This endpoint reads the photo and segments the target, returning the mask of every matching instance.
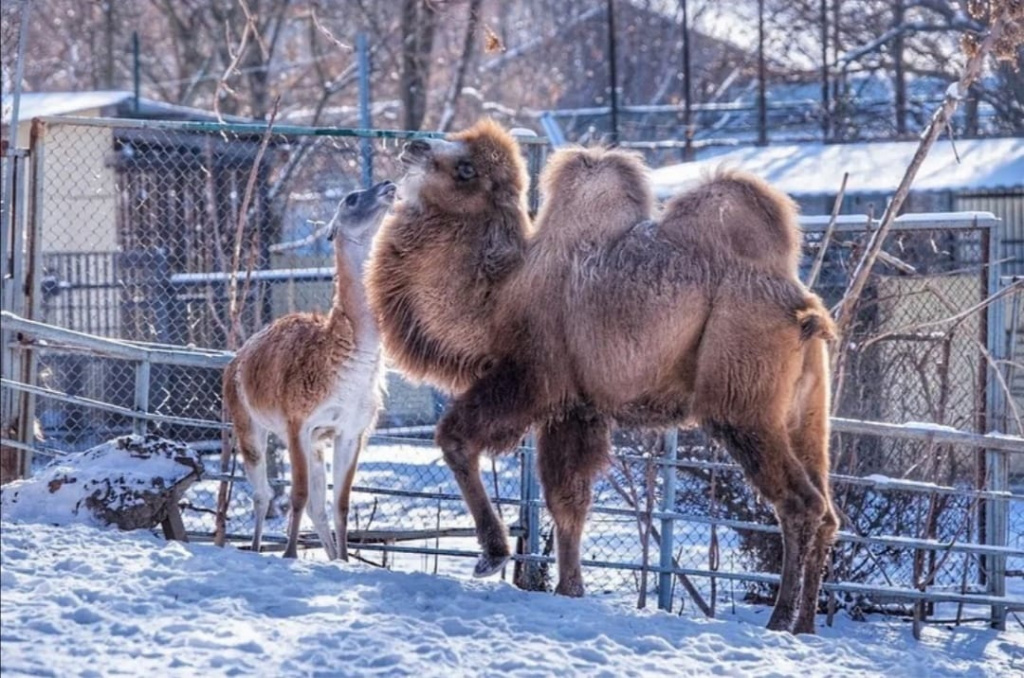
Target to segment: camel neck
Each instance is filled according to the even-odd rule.
[[[374,350],[378,339],[378,332],[369,309],[363,277],[363,267],[368,258],[370,246],[366,243],[346,240],[340,236],[335,242],[334,254],[335,258],[335,284],[333,305],[329,316],[332,326],[336,323],[350,322],[354,331],[357,347]]]

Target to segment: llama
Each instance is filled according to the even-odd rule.
[[[496,144],[501,131],[488,122],[446,140],[406,146],[416,179],[406,188],[419,208],[388,220],[379,237],[397,245],[376,250],[371,262],[370,298],[390,351],[404,354],[417,375],[458,393],[435,435],[476,523],[482,554],[473,573],[481,577],[499,570],[510,556],[505,527],[491,506],[479,474],[479,454],[512,448],[531,424],[538,424],[538,462],[546,500],[555,519],[559,577],[557,594],[583,595],[578,548],[590,503],[593,478],[607,460],[612,425],[659,427],[695,422],[726,445],[755,487],[774,505],[782,527],[785,552],[779,597],[768,627],[789,629],[800,597],[795,632],[811,632],[822,566],[837,525],[828,490],[828,375],[826,344],[833,325],[820,301],[800,284],[792,267],[798,235],[791,201],[758,180],[738,173],[720,175],[670,202],[660,221],[650,220],[651,197],[641,162],[619,152],[569,150],[554,154],[543,176],[544,201],[535,236],[526,228],[523,241],[509,241],[502,226],[522,217],[507,193],[521,189],[507,181],[521,161],[511,138]],[[484,246],[498,240],[511,244],[501,279],[488,284],[480,305],[473,306],[474,284],[483,277]],[[378,274],[402,266],[417,270],[415,281],[389,279],[387,289],[377,290]],[[748,251],[733,236],[747,228],[773,247]],[[436,308],[448,297],[457,298],[441,324],[420,299],[433,299]],[[466,388],[471,371],[451,380],[451,365],[474,365],[478,379]],[[780,246],[771,232],[796,235]],[[467,217],[463,204],[488,207]]]
[[[347,560],[347,523],[351,489],[358,458],[381,407],[384,367],[377,327],[367,305],[363,274],[373,238],[395,197],[396,185],[386,180],[366,190],[349,193],[339,204],[327,237],[333,241],[336,267],[334,300],[329,314],[289,313],[249,338],[223,373],[224,407],[231,417],[247,477],[253,488],[255,523],[252,549],[258,553],[271,494],[266,467],[267,434],[272,432],[287,444],[292,474],[288,536],[284,557],[295,559],[302,511],[306,508],[329,558]],[[323,449],[327,436],[333,436],[333,465],[335,538],[331,535],[326,509],[326,483]]]

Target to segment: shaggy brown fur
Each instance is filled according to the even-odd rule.
[[[828,378],[825,343],[833,324],[821,304],[795,277],[795,231],[792,202],[757,181],[731,172],[671,201],[658,223],[649,221],[651,200],[641,164],[617,152],[572,150],[556,154],[544,175],[545,205],[538,219],[538,232],[506,270],[507,283],[488,289],[487,308],[473,307],[460,289],[458,313],[449,318],[449,336],[465,337],[482,315],[492,329],[478,350],[489,369],[456,399],[438,427],[437,438],[474,517],[482,550],[476,573],[483,576],[500,568],[509,555],[504,526],[492,509],[479,476],[479,453],[510,448],[532,422],[539,422],[538,455],[545,495],[556,522],[560,576],[557,592],[574,596],[584,593],[578,551],[593,478],[607,458],[609,423],[657,427],[695,420],[725,443],[759,491],[777,508],[787,552],[780,595],[770,627],[789,628],[796,606],[802,560],[806,555],[801,612],[794,630],[811,632],[821,564],[837,525],[827,488]],[[418,295],[445,295],[448,280],[473,281],[475,269],[458,270],[474,257],[460,250],[454,259],[409,248],[403,262],[420,270]],[[434,212],[419,232],[433,229],[441,233],[455,216]],[[747,227],[766,246],[752,249],[739,235]],[[426,360],[419,366],[427,376],[432,367]]]
[[[437,139],[409,143],[404,159],[410,171],[400,187],[401,198],[376,239],[367,280],[369,300],[379,322],[385,350],[396,366],[413,379],[426,380],[448,391],[462,391],[480,375],[491,358],[492,319],[499,290],[507,281],[510,273],[521,266],[530,229],[525,196],[529,178],[516,141],[494,122],[485,121],[444,141]]]
[[[266,473],[266,435],[272,432],[286,443],[292,468],[291,508],[285,557],[296,557],[299,526],[302,510],[308,506],[310,516],[329,556],[347,558],[347,520],[350,490],[359,452],[380,408],[383,367],[377,328],[367,306],[362,277],[371,242],[395,194],[395,185],[384,181],[370,189],[349,194],[339,206],[330,237],[335,241],[335,301],[328,316],[300,312],[284,316],[252,337],[243,346],[225,370],[223,381],[224,408],[233,424],[247,477],[254,488],[255,529],[252,549],[259,551],[263,522],[271,499]],[[325,508],[326,490],[322,451],[316,444],[326,434],[334,435],[335,539],[330,534]]]

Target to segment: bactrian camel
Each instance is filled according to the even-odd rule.
[[[696,423],[726,446],[760,494],[774,506],[783,534],[784,557],[779,596],[768,627],[811,633],[824,560],[837,526],[827,482],[829,381],[826,342],[834,327],[820,301],[796,277],[799,238],[793,202],[761,181],[739,172],[722,172],[669,202],[659,220],[651,220],[653,201],[642,161],[621,151],[571,149],[553,154],[542,178],[543,205],[532,235],[524,208],[525,176],[515,141],[489,121],[444,141],[414,142],[405,148],[411,178],[402,184],[406,202],[383,226],[370,266],[369,291],[387,349],[405,371],[458,394],[437,428],[437,439],[474,518],[483,552],[474,572],[482,577],[499,569],[510,557],[505,528],[491,505],[478,472],[481,452],[511,449],[531,424],[537,424],[538,463],[547,503],[555,520],[559,577],[556,593],[583,595],[579,548],[595,476],[608,460],[612,425],[659,427]]]
[[[291,469],[290,513],[285,557],[296,558],[301,515],[305,507],[329,558],[347,559],[347,524],[351,488],[359,455],[381,407],[384,367],[377,327],[367,304],[363,276],[372,240],[395,197],[396,185],[386,180],[366,190],[350,192],[339,204],[327,236],[333,241],[336,266],[334,300],[328,315],[293,313],[282,317],[247,340],[225,371],[223,382],[224,406],[232,421],[247,478],[252,486],[255,524],[252,548],[258,553],[271,494],[267,476],[266,455],[268,433],[273,433],[287,445]],[[335,534],[332,538],[327,515],[324,446],[333,438],[333,499]]]

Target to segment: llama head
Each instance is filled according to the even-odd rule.
[[[641,156],[632,152],[615,149],[577,147],[557,150],[550,158],[541,176],[541,192],[544,205],[544,213],[549,215],[556,210],[563,215],[575,215],[577,221],[581,216],[592,215],[595,222],[622,221],[632,223],[650,218],[655,203],[648,176],[648,170]],[[538,220],[539,224],[548,220],[542,216]]]
[[[496,209],[524,209],[525,191],[529,181],[526,167],[516,140],[497,123],[486,119],[463,131],[445,138],[415,139],[405,144],[401,159],[408,171],[401,188],[402,200],[411,205],[421,205],[436,212],[468,216],[489,213]]]
[[[367,243],[373,238],[389,208],[393,204],[397,187],[393,182],[385,180],[367,189],[350,192],[340,201],[329,226],[328,240],[333,241],[337,236],[349,242]]]

